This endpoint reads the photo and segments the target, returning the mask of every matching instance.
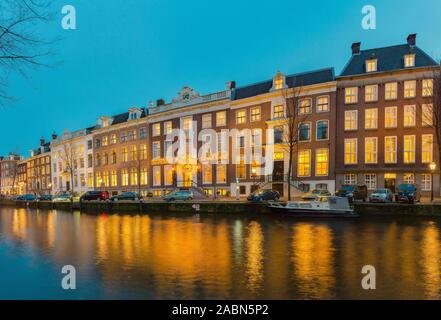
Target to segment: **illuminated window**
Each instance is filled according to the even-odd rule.
[[[432,126],[433,124],[433,105],[431,104],[423,104],[422,107],[422,126],[425,127]]]
[[[273,159],[276,160],[283,160],[284,158],[284,153],[282,152],[274,152],[274,154]]]
[[[316,122],[316,140],[328,140],[329,138],[329,121],[327,120],[320,120]]]
[[[246,121],[246,111],[244,110],[238,110],[240,111],[236,111],[236,124],[244,124]]]
[[[365,139],[365,163],[377,163],[377,142],[379,140],[375,137],[368,137],[366,138]]]
[[[127,162],[128,160],[128,152],[127,147],[123,147],[122,150],[122,162]]]
[[[261,119],[261,111],[260,107],[254,107],[252,108],[251,109],[251,120],[252,122],[256,121],[260,121]]]
[[[154,141],[152,145],[152,157],[153,159],[157,159],[161,157],[161,145],[159,141]]]
[[[433,156],[433,135],[431,134],[426,134],[422,135],[422,163],[428,163],[432,162]]]
[[[385,139],[385,163],[396,163],[397,161],[397,137],[395,136],[386,136]]]
[[[416,109],[415,105],[407,105],[405,106],[404,107],[404,127],[414,127],[416,123]]]
[[[131,168],[130,173],[130,183],[133,187],[134,186],[138,185],[138,175],[137,168]]]
[[[108,144],[108,136],[103,136],[102,139],[102,146],[107,146]]]
[[[385,110],[385,128],[396,128],[397,126],[397,107],[386,107]]]
[[[164,157],[172,157],[173,155],[172,151],[173,153],[172,146],[173,142],[168,140],[165,140],[164,143]]]
[[[307,114],[311,113],[312,110],[311,105],[311,99],[301,99],[299,105],[299,113],[302,114]]]
[[[404,154],[403,162],[406,163],[414,163],[415,161],[415,135],[405,135],[404,138],[404,148],[403,150]]]
[[[164,123],[164,133],[167,134],[171,134],[173,129],[172,121],[167,121],[165,122]]]
[[[298,151],[298,176],[301,177],[307,177],[311,175],[311,150],[307,149],[303,150]]]
[[[407,67],[414,67],[415,65],[415,55],[413,54],[406,54],[404,57],[404,66]]]
[[[344,184],[349,185],[355,185],[356,183],[356,175],[354,174],[345,174],[344,177]]]
[[[274,138],[274,143],[283,143],[283,126],[276,126],[273,128]],[[300,131],[299,129],[299,133],[300,135]]]
[[[88,188],[93,188],[93,175],[92,173],[88,173],[88,184],[87,182]]]
[[[121,172],[121,185],[124,186],[128,186],[129,184],[129,174],[127,169],[122,169]]]
[[[193,120],[192,116],[188,116],[190,117],[185,117],[181,119],[182,121],[182,129],[187,132],[191,130],[192,128],[192,124]]]
[[[358,111],[356,110],[347,110],[349,111],[345,111],[345,131],[356,130],[357,130],[358,124]]]
[[[378,125],[378,109],[376,108],[371,108],[369,109],[365,109],[365,129],[377,129]]]
[[[404,81],[404,97],[407,98],[414,98],[416,95],[416,81],[414,80],[410,80],[408,81]]]
[[[212,115],[210,114],[204,114],[202,117],[202,127],[203,129],[207,128],[211,128],[212,126]]]
[[[243,159],[241,159],[239,163],[236,166],[236,178],[239,179],[245,179],[246,177],[246,167],[245,163]]]
[[[279,77],[274,80],[274,86],[276,90],[281,89],[283,88],[284,84],[284,79],[281,77]]]
[[[430,174],[422,174],[421,177],[421,190],[424,191],[431,191],[432,187],[432,175]]]
[[[397,82],[392,82],[390,83],[386,83],[385,86],[385,100],[392,100],[397,99]]]
[[[365,183],[367,187],[368,190],[375,190],[376,188],[376,174],[365,174],[364,177]]]
[[[111,186],[117,186],[117,173],[114,169],[112,172],[111,170],[110,181]]]
[[[321,96],[316,98],[316,111],[319,112],[328,112],[330,109],[330,100],[329,96]]]
[[[273,115],[272,117],[273,119],[282,118],[284,117],[284,106],[282,105],[277,105],[273,107]]]
[[[422,82],[422,96],[426,97],[434,95],[433,94],[433,79],[423,79]]]
[[[299,141],[310,141],[310,137],[311,125],[310,123],[301,123],[299,126]]]
[[[132,161],[136,161],[138,157],[137,156],[137,146],[135,145],[133,145],[131,149],[131,159]]]
[[[371,60],[366,60],[366,72],[373,72],[377,71],[377,59],[369,59]]]
[[[147,145],[145,144],[141,144],[140,147],[140,153],[139,160],[146,160],[147,158]]]
[[[212,184],[212,165],[210,164],[204,164],[206,165],[202,165],[202,168],[203,184]]]
[[[316,152],[316,159],[315,164],[316,166],[315,171],[316,171],[315,175],[318,176],[326,176],[328,175],[329,151],[326,147],[321,149],[317,149]]]
[[[414,184],[415,182],[415,177],[413,173],[407,173],[403,174],[403,183],[408,184]]]
[[[159,136],[161,133],[161,128],[160,123],[156,123],[152,125],[152,136]]]
[[[344,144],[345,144],[344,151],[344,163],[347,164],[356,164],[357,162],[357,141],[356,137],[351,139],[345,139]]]
[[[147,132],[146,128],[140,128],[139,131],[139,138],[141,139],[145,139],[147,134]]]
[[[378,99],[378,86],[376,85],[369,85],[365,86],[365,101],[368,102],[377,101]]]
[[[225,126],[226,124],[226,111],[220,111],[216,113],[216,126]]]
[[[173,185],[173,178],[174,172],[172,169],[172,165],[167,165],[165,166],[164,167],[164,185],[168,186]]]
[[[154,166],[153,169],[153,186],[160,186],[161,184],[161,167],[159,166]]]
[[[347,87],[349,88],[345,88],[345,104],[350,104],[357,103],[358,101],[358,88],[356,87]]]
[[[140,171],[140,184],[143,185],[147,185],[148,183],[148,169],[146,167],[142,167]]]
[[[216,180],[218,184],[225,184],[227,180],[226,169],[226,165],[217,165],[216,168]]]

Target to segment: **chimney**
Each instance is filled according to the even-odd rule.
[[[57,135],[54,131],[51,136],[52,137],[52,141],[53,140],[57,139]]]
[[[235,89],[236,85],[235,81],[229,81],[225,84],[227,84],[227,90],[230,90]]]
[[[42,136],[42,138],[40,138],[40,146],[43,146],[45,144],[45,140]]]
[[[359,54],[360,52],[361,42],[355,42],[357,43],[353,43],[351,46],[352,51],[352,55]]]
[[[416,45],[416,34],[409,34],[407,38],[407,44],[412,47]]]
[[[165,104],[165,101],[162,99],[158,99],[156,102],[157,107],[158,107]]]

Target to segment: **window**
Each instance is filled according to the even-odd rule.
[[[93,146],[92,141],[93,140],[88,140],[87,142],[89,151],[91,149],[92,149]]]
[[[216,113],[216,126],[225,126],[226,124],[226,111],[220,111]]]
[[[425,97],[432,96],[433,94],[433,79],[423,79],[422,82],[422,96]]]
[[[108,136],[103,136],[102,139],[102,146],[107,146],[108,144]]]
[[[404,97],[407,98],[414,98],[416,95],[416,82],[415,80],[412,80],[408,81],[404,81]]]
[[[416,114],[415,109],[416,109],[415,105],[407,105],[405,106],[404,107],[404,127],[414,127],[416,123]]]
[[[316,140],[328,140],[329,138],[329,121],[327,120],[321,120],[316,122]]]
[[[368,102],[377,101],[378,99],[378,85],[368,85],[366,86],[365,87],[365,101]]]
[[[377,71],[377,59],[369,59],[371,60],[366,60],[366,72],[373,72]]]
[[[110,182],[111,186],[117,186],[117,173],[114,169],[114,171],[111,171],[111,175],[110,177],[111,181]]]
[[[415,135],[405,135],[404,138],[404,150],[403,148],[404,155],[403,153],[404,157],[403,162],[406,163],[414,163],[415,161]]]
[[[282,105],[277,105],[273,107],[273,113],[272,117],[273,119],[282,118],[284,117],[284,106]]]
[[[422,120],[422,125],[423,127],[427,127],[433,125],[433,105],[431,104],[423,104],[422,107],[422,116],[421,114]]]
[[[93,158],[92,154],[88,154],[88,168],[91,168],[93,165]],[[61,162],[60,165],[60,171],[62,171],[61,168]]]
[[[136,140],[137,136],[137,131],[135,130],[130,130],[129,133],[129,140],[132,141]]]
[[[238,110],[240,111],[236,111],[236,124],[244,124],[246,121],[246,111],[244,110]]]
[[[365,163],[369,163],[373,164],[377,163],[377,141],[378,141],[377,137],[366,137],[365,140]]]
[[[188,117],[181,118],[182,128],[184,131],[188,132],[193,129],[192,124],[193,120],[192,116],[188,116]]]
[[[355,185],[356,183],[356,175],[354,174],[345,174],[344,177],[344,184],[349,185]]]
[[[171,186],[169,185],[173,185],[173,178],[174,172],[171,165],[167,165],[165,166],[164,167],[164,185]]]
[[[95,166],[100,166],[101,164],[101,158],[100,154],[97,153],[95,156]]]
[[[110,137],[110,144],[116,144],[117,140],[116,142],[116,134],[112,134]]]
[[[315,171],[315,175],[318,176],[327,176],[328,174],[328,167],[329,151],[326,147],[321,149],[317,149],[316,152],[316,159],[315,164],[316,166]]]
[[[152,136],[159,136],[161,134],[161,130],[160,123],[156,123],[152,125]]]
[[[125,132],[121,133],[120,140],[122,143],[126,142],[127,140],[127,134],[128,133]]]
[[[396,163],[397,161],[397,137],[395,136],[386,136],[385,139],[385,163]]]
[[[139,131],[139,138],[141,139],[145,139],[147,135],[146,133],[146,131],[147,133],[146,128],[140,128]]]
[[[385,110],[385,128],[396,128],[397,126],[397,107],[386,107]]]
[[[147,158],[147,145],[145,144],[141,144],[140,147],[140,151],[139,160],[146,160]]]
[[[390,83],[386,83],[385,86],[385,100],[392,100],[397,99],[397,82],[392,82]]]
[[[153,169],[153,186],[160,186],[161,184],[161,167],[159,166],[154,166]]]
[[[307,114],[311,113],[311,99],[301,99],[299,105],[299,113],[302,114]]]
[[[378,127],[378,109],[376,108],[371,108],[369,109],[365,109],[365,129],[377,129]]]
[[[365,183],[367,187],[368,190],[375,190],[376,188],[376,174],[365,174],[364,177]]]
[[[422,163],[428,163],[432,162],[433,154],[433,135],[431,134],[426,134],[422,135]]]
[[[347,110],[349,111],[345,111],[345,131],[356,130],[357,130],[358,124],[358,111],[356,110]]]
[[[146,167],[142,167],[144,168],[141,168],[140,173],[140,184],[143,185],[147,185],[148,183],[148,175],[147,171],[148,172]]]
[[[164,157],[171,156],[172,156],[172,146],[173,142],[169,140],[165,140],[164,143]]]
[[[205,114],[203,115],[202,116],[202,127],[203,129],[207,128],[211,128],[212,126],[212,115],[210,114]]]
[[[316,112],[326,112],[330,111],[330,97],[328,96],[321,96],[316,98]]]
[[[124,186],[128,186],[129,182],[129,174],[127,169],[122,169],[121,172],[121,185]]]
[[[260,121],[261,119],[261,111],[260,107],[254,107],[252,108],[251,109],[251,120],[252,122],[256,121]]]
[[[203,184],[212,184],[212,165],[210,164],[206,164],[202,166],[202,167]]]
[[[414,184],[415,182],[415,178],[413,173],[407,173],[403,174],[403,183],[410,184]]]
[[[95,142],[95,147],[98,148],[101,146],[101,140],[100,139],[96,139]]]
[[[283,126],[276,126],[272,129],[274,129],[274,143],[283,143]]]
[[[161,146],[159,141],[154,141],[152,147],[152,157],[153,159],[157,159],[161,157]]]
[[[357,139],[352,139],[345,139],[344,144],[345,142],[344,153],[344,164],[356,164],[357,162]]]
[[[310,141],[310,123],[301,123],[299,126],[299,141]]]
[[[430,174],[422,174],[421,178],[421,185],[422,191],[431,191],[432,187],[432,175]]]
[[[116,151],[114,150],[112,150],[111,160],[111,164],[115,164],[117,161]]]
[[[301,177],[307,177],[311,175],[311,150],[307,149],[305,150],[300,150],[298,153],[298,176]]]
[[[415,65],[415,55],[413,54],[408,54],[404,56],[404,66],[407,67],[414,67]]]
[[[216,180],[218,184],[225,184],[227,180],[226,177],[226,165],[217,165],[216,168],[216,176],[217,174]]]
[[[349,88],[345,88],[345,104],[350,104],[357,103],[358,101],[358,88],[356,87],[347,87]]]
[[[171,134],[173,129],[172,122],[173,121],[168,121],[164,122],[164,128],[165,134]]]
[[[131,159],[132,161],[136,161],[138,159],[137,150],[137,146],[135,145],[133,145],[131,151]]]
[[[243,159],[241,159],[239,163],[239,164],[236,165],[236,178],[239,179],[245,179],[246,177],[246,167],[245,163]]]
[[[128,160],[128,152],[127,147],[123,147],[122,150],[122,160],[120,161],[124,162],[127,162]]]
[[[284,84],[284,80],[283,77],[277,77],[279,78],[275,78],[274,83],[274,87],[276,90],[281,89],[282,89]]]

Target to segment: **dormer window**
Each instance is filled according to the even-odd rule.
[[[406,68],[409,67],[414,67],[415,65],[415,55],[413,54],[408,54],[404,56],[404,65]]]
[[[287,87],[285,81],[286,79],[284,74],[280,72],[278,72],[273,78],[273,86],[271,90],[271,91],[275,90],[279,90]]]
[[[369,59],[371,60],[366,60],[366,72],[376,72],[377,70],[377,59]]]
[[[139,108],[130,108],[129,111],[129,120],[135,120],[140,118],[142,113],[142,110]]]
[[[106,116],[101,116],[97,121],[97,125],[99,125],[101,127],[107,127],[111,125],[114,118]]]

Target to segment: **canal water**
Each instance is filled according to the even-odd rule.
[[[48,211],[28,209],[0,208],[0,299],[258,299],[437,299],[441,298],[441,221],[425,218],[361,218],[357,220],[299,221],[292,219],[247,214],[237,215],[152,214],[148,215],[108,214],[87,214],[78,212]],[[361,285],[362,275],[361,270],[364,265],[373,265],[376,271],[376,289],[365,291]],[[64,275],[60,272],[65,265],[74,266],[76,271],[76,290],[63,290],[61,284]]]

